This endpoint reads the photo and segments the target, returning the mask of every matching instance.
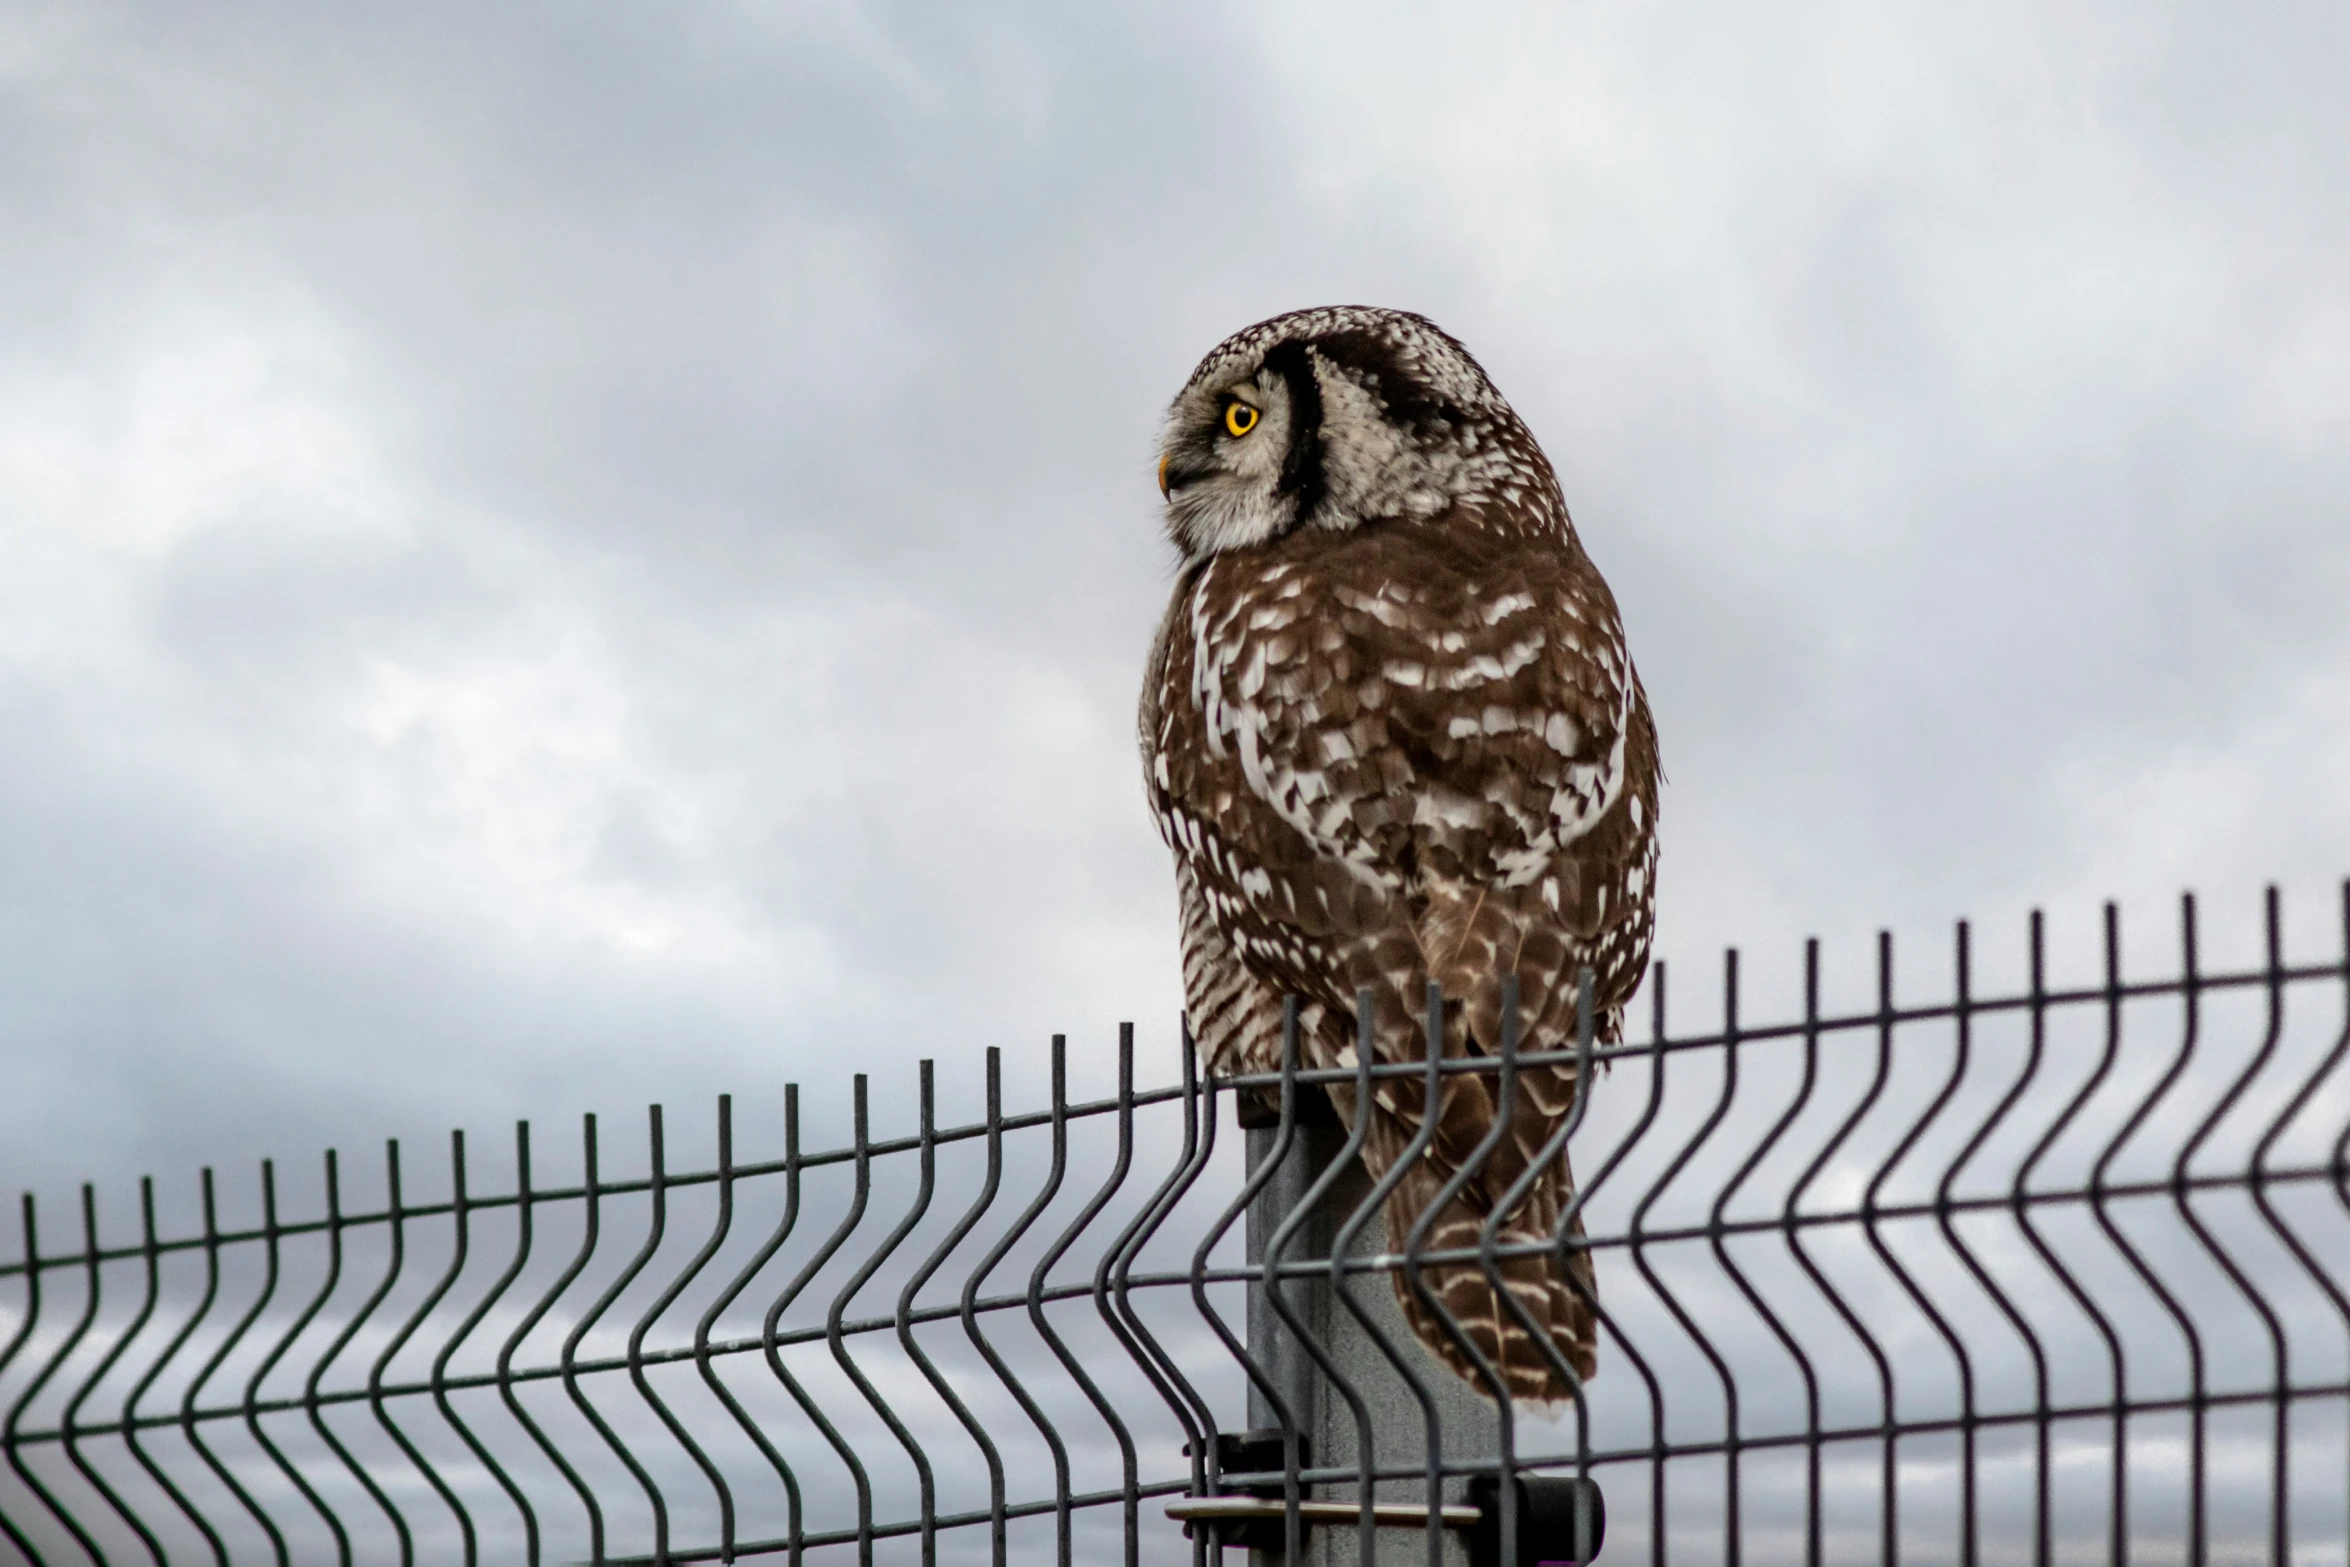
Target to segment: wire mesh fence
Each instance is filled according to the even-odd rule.
[[[842,1134],[804,1137],[796,1091],[780,1107],[774,1146],[744,1158],[721,1100],[712,1157],[674,1170],[661,1111],[616,1150],[593,1119],[555,1151],[521,1126],[487,1178],[461,1135],[426,1170],[385,1158],[162,1194],[145,1181],[127,1221],[88,1190],[63,1223],[23,1199],[21,1256],[0,1266],[0,1549],[34,1562],[446,1562],[1194,1560],[1242,1545],[1270,1560],[1565,1561],[1740,1562],[2350,1561],[2350,887],[2339,947],[2321,962],[2288,962],[2273,892],[2248,965],[2207,972],[2194,902],[2182,905],[2177,964],[2154,978],[2125,975],[2118,916],[2107,910],[2100,974],[2057,985],[2034,917],[2014,985],[1983,994],[1966,926],[1929,1002],[1904,999],[1889,938],[1874,953],[1873,998],[1831,1007],[1815,945],[1782,1020],[1750,1023],[1736,955],[1726,961],[1716,1027],[1672,1033],[1661,966],[1644,991],[1645,1039],[1504,1042],[1498,1055],[1315,1072],[1200,1082],[1182,1051],[1163,1086],[1138,1088],[1131,1030],[1119,1038],[1116,1092],[1073,1102],[1060,1040],[1047,1083],[1010,1085],[991,1051],[981,1103],[945,1113],[925,1063],[911,1127],[877,1135],[861,1077]],[[1470,1261],[1497,1278],[1513,1248],[1437,1254],[1390,1236],[1323,1089],[1390,1074],[1512,1073],[1572,1059],[1584,1089],[1551,1143],[1584,1173],[1575,1212],[1551,1249],[1588,1249],[1597,1281],[1599,1372],[1555,1415],[1481,1398],[1418,1347],[1394,1310],[1388,1275]],[[1243,1133],[1225,1107],[1247,1088],[1280,1107]]]

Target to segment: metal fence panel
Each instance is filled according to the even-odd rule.
[[[1607,1559],[1692,1562],[2350,1561],[2350,888],[2341,954],[2289,963],[2271,893],[2255,965],[2206,973],[2193,901],[2182,906],[2176,971],[2129,978],[2111,909],[2096,983],[2053,986],[2036,917],[2020,988],[1978,996],[1972,937],[1960,926],[1943,1000],[1905,1001],[1889,938],[1877,948],[1874,1004],[1831,1013],[1812,946],[1795,1016],[1751,1024],[1731,954],[1716,1029],[1671,1033],[1661,966],[1647,987],[1648,1038],[1572,1049],[1374,1067],[1200,1083],[1184,1051],[1167,1085],[1138,1090],[1131,1030],[1119,1038],[1117,1093],[1072,1103],[1059,1039],[1048,1084],[1007,1086],[991,1051],[982,1103],[943,1116],[927,1062],[912,1130],[878,1136],[861,1076],[841,1135],[805,1149],[796,1091],[780,1106],[779,1150],[743,1160],[721,1100],[712,1162],[672,1170],[661,1110],[617,1157],[594,1119],[552,1159],[524,1124],[488,1179],[461,1135],[421,1174],[392,1146],[363,1172],[327,1155],[313,1182],[263,1163],[255,1186],[139,1194],[129,1223],[88,1188],[64,1225],[22,1200],[20,1257],[0,1267],[0,1549],[34,1562],[684,1562],[740,1559],[1206,1561],[1213,1537],[1297,1562],[1586,1560],[1604,1496]],[[1392,1235],[1323,1088],[1393,1074],[1485,1073],[1503,1096],[1528,1062],[1578,1061],[1584,1090],[1552,1142],[1585,1172],[1570,1229],[1547,1245],[1444,1253]],[[1394,1303],[1391,1275],[1579,1249],[1595,1263],[1601,1370],[1555,1421],[1478,1395],[1417,1346]],[[1278,1096],[1279,1118],[1239,1134],[1224,1108],[1243,1087]]]

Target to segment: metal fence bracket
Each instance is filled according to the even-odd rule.
[[[1469,1536],[1471,1567],[1557,1567],[1589,1563],[1597,1557],[1605,1539],[1605,1501],[1598,1485],[1584,1477],[1517,1476],[1517,1561],[1504,1564],[1499,1482],[1494,1475],[1473,1476],[1467,1492],[1477,1515]]]

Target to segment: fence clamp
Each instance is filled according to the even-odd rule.
[[[1466,1504],[1445,1504],[1437,1510],[1441,1526],[1467,1531],[1471,1567],[1577,1567],[1596,1558],[1606,1533],[1604,1499],[1595,1481],[1570,1477],[1518,1477],[1517,1562],[1504,1564],[1501,1553],[1500,1491],[1496,1476],[1482,1475],[1470,1479]],[[1218,1469],[1228,1493],[1179,1499],[1166,1505],[1167,1517],[1183,1523],[1188,1537],[1196,1525],[1207,1527],[1210,1540],[1219,1547],[1280,1550],[1285,1517],[1282,1433],[1277,1430],[1254,1430],[1242,1433],[1216,1433]],[[1360,1502],[1302,1499],[1296,1505],[1301,1526],[1355,1527],[1361,1520]],[[1374,1503],[1371,1520],[1378,1527],[1425,1529],[1429,1510],[1423,1502]],[[1311,1465],[1306,1439],[1298,1437],[1300,1470]]]
[[[1605,1500],[1597,1483],[1585,1477],[1519,1476],[1513,1479],[1517,1492],[1516,1562],[1504,1563],[1502,1552],[1499,1479],[1490,1474],[1471,1477],[1466,1493],[1478,1516],[1468,1540],[1471,1567],[1560,1567],[1591,1562],[1599,1553],[1605,1535]]]

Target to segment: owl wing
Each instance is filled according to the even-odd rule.
[[[1156,637],[1143,684],[1139,735],[1154,818],[1174,853],[1179,906],[1186,1016],[1206,1071],[1217,1074],[1275,1071],[1280,1064],[1283,998],[1300,997],[1302,1030],[1314,1061],[1328,1061],[1352,1014],[1353,992],[1330,974],[1340,954],[1389,921],[1380,900],[1342,874],[1258,801],[1232,758],[1209,750],[1199,712],[1189,698],[1194,652],[1190,639],[1190,601],[1203,571],[1196,565],[1179,584]]]
[[[1259,982],[1310,997],[1338,1016],[1351,1015],[1355,990],[1368,985],[1410,1017],[1428,980],[1469,1001],[1468,1031],[1489,1047],[1498,1032],[1496,974],[1520,976],[1529,1040],[1571,1037],[1574,969],[1598,967],[1602,1008],[1617,1005],[1639,979],[1649,921],[1656,778],[1655,740],[1610,594],[1571,538],[1534,540],[1461,527],[1376,526],[1338,539],[1294,535],[1262,550],[1211,557],[1178,586],[1147,687],[1144,740],[1159,823],[1197,887],[1200,911]]]
[[[1184,899],[1184,979],[1203,1058],[1257,1071],[1278,1065],[1278,995],[1308,998],[1314,1064],[1351,1064],[1357,991],[1375,997],[1378,1057],[1407,1061],[1423,1052],[1418,1010],[1431,979],[1449,995],[1444,1052],[1495,1049],[1503,1003],[1496,975],[1517,975],[1527,1049],[1572,1042],[1579,967],[1597,970],[1602,1036],[1610,1036],[1647,956],[1657,811],[1657,744],[1609,594],[1573,542],[1388,528],[1212,556],[1177,587],[1144,690],[1141,743]],[[1416,1078],[1379,1078],[1364,1157],[1377,1176],[1433,1117],[1429,1150],[1406,1167],[1385,1211],[1392,1241],[1421,1228],[1433,1253],[1472,1250],[1492,1225],[1505,1243],[1549,1243],[1569,1219],[1573,1175],[1555,1153],[1509,1212],[1498,1212],[1572,1108],[1578,1078],[1570,1065],[1519,1069],[1500,1142],[1464,1183],[1454,1181],[1502,1118],[1502,1085],[1483,1073],[1449,1077],[1431,1105]],[[1592,1266],[1579,1251],[1563,1271],[1526,1256],[1504,1266],[1504,1293],[1478,1265],[1430,1264],[1416,1288],[1397,1273],[1398,1301],[1425,1345],[1478,1387],[1464,1343],[1502,1370],[1515,1396],[1554,1404],[1593,1370]],[[1422,1286],[1450,1312],[1450,1326],[1430,1314]],[[1334,1094],[1351,1124],[1361,1112],[1349,1091]]]
[[[1657,770],[1654,734],[1608,590],[1572,542],[1376,527],[1342,539],[1302,538],[1202,562],[1179,584],[1146,679],[1142,739],[1158,821],[1176,854],[1184,911],[1187,1002],[1210,1070],[1276,1066],[1281,994],[1308,1000],[1313,1065],[1350,1065],[1356,993],[1374,994],[1378,1055],[1393,1062],[1421,1054],[1420,1001],[1432,979],[1450,996],[1444,1050],[1491,1050],[1500,1036],[1500,974],[1518,977],[1525,1044],[1553,1049],[1573,1041],[1578,970],[1595,968],[1604,1038],[1644,966],[1651,919]],[[1574,1186],[1563,1157],[1553,1157],[1517,1208],[1494,1219],[1500,1200],[1536,1162],[1575,1099],[1572,1065],[1521,1069],[1504,1138],[1448,1203],[1436,1200],[1501,1118],[1500,1084],[1485,1075],[1451,1076],[1432,1107],[1414,1078],[1382,1078],[1365,1158],[1382,1171],[1432,1115],[1432,1141],[1389,1198],[1391,1238],[1424,1224],[1433,1251],[1476,1247],[1482,1227],[1499,1222],[1503,1241],[1549,1241],[1565,1219]],[[1590,1263],[1576,1254],[1572,1281],[1532,1258],[1508,1265],[1509,1310],[1478,1266],[1433,1265],[1423,1280],[1518,1395],[1548,1402],[1569,1395],[1549,1355],[1565,1355],[1580,1378],[1593,1370]],[[1421,1339],[1464,1376],[1473,1376],[1460,1342],[1398,1275],[1399,1300]],[[1350,1123],[1361,1108],[1335,1093]]]

